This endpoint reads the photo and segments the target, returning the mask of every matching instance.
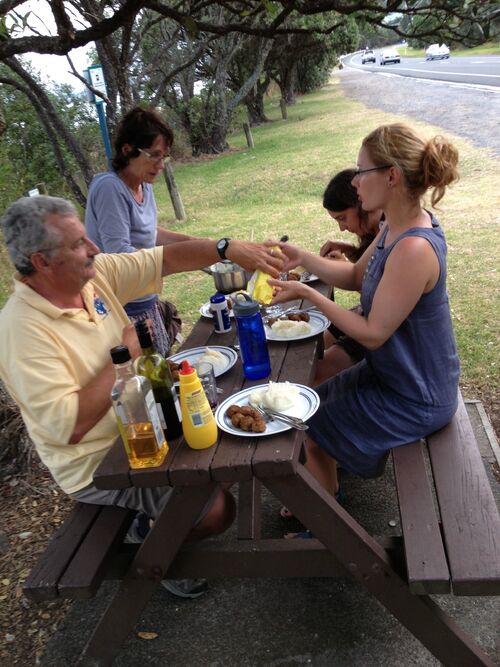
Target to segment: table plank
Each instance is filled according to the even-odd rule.
[[[122,489],[132,486],[130,478],[130,470],[127,455],[121,438],[119,435],[113,445],[99,465],[93,476],[95,486],[100,489]]]

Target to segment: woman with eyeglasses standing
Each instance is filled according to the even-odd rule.
[[[301,265],[325,281],[343,289],[360,291],[363,315],[354,313],[327,299],[307,285],[296,281],[284,282],[270,280],[271,284],[281,288],[273,302],[283,302],[299,298],[309,298],[334,324],[366,349],[366,358],[317,387],[321,402],[318,412],[309,420],[308,465],[311,472],[332,495],[339,492],[335,460],[346,470],[365,478],[376,477],[382,473],[390,449],[424,437],[448,423],[456,411],[459,366],[446,287],[446,243],[443,231],[433,213],[423,207],[422,198],[430,190],[430,203],[433,207],[443,198],[447,186],[457,179],[458,150],[440,135],[425,141],[404,123],[378,127],[364,139],[358,157],[358,168],[352,181],[365,211],[383,210],[386,219],[376,238],[357,262],[333,262],[289,244],[280,244],[288,260],[285,271]]]
[[[173,132],[157,112],[137,106],[124,116],[117,130],[111,171],[98,174],[93,178],[89,190],[85,218],[85,224],[88,237],[105,253],[121,253],[194,239],[193,237],[164,229],[157,224],[157,209],[152,185],[168,161],[173,139]],[[166,308],[180,324],[174,304],[161,304],[157,294],[152,294],[124,305],[131,320],[150,319],[155,349],[167,356],[173,342],[172,337],[181,326],[174,321],[167,331],[162,310]]]

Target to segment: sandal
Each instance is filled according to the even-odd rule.
[[[280,517],[284,519],[293,519],[294,517],[293,513],[286,507],[282,506],[279,512]],[[339,486],[339,490],[335,495],[335,500],[341,505],[345,504],[346,497],[342,487]]]

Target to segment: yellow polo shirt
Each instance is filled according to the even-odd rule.
[[[69,494],[91,484],[94,471],[118,435],[116,420],[112,409],[76,444],[69,444],[69,439],[74,430],[78,409],[78,391],[97,375],[110,360],[110,348],[121,343],[122,329],[130,322],[122,305],[142,295],[161,292],[162,247],[124,254],[98,254],[95,259],[96,276],[83,287],[82,294],[87,309],[60,309],[15,277],[15,290],[0,313],[0,375],[7,389],[20,408],[24,422],[41,458],[61,488]]]

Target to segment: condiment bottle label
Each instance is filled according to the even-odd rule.
[[[212,412],[203,389],[201,389],[191,393],[186,396],[186,405],[188,409],[188,413],[193,427],[198,428],[202,427],[209,423],[213,418]]]
[[[147,410],[155,435],[157,445],[158,449],[162,448],[165,439],[158,414],[156,404],[152,390],[149,390],[145,397],[145,401]]]

